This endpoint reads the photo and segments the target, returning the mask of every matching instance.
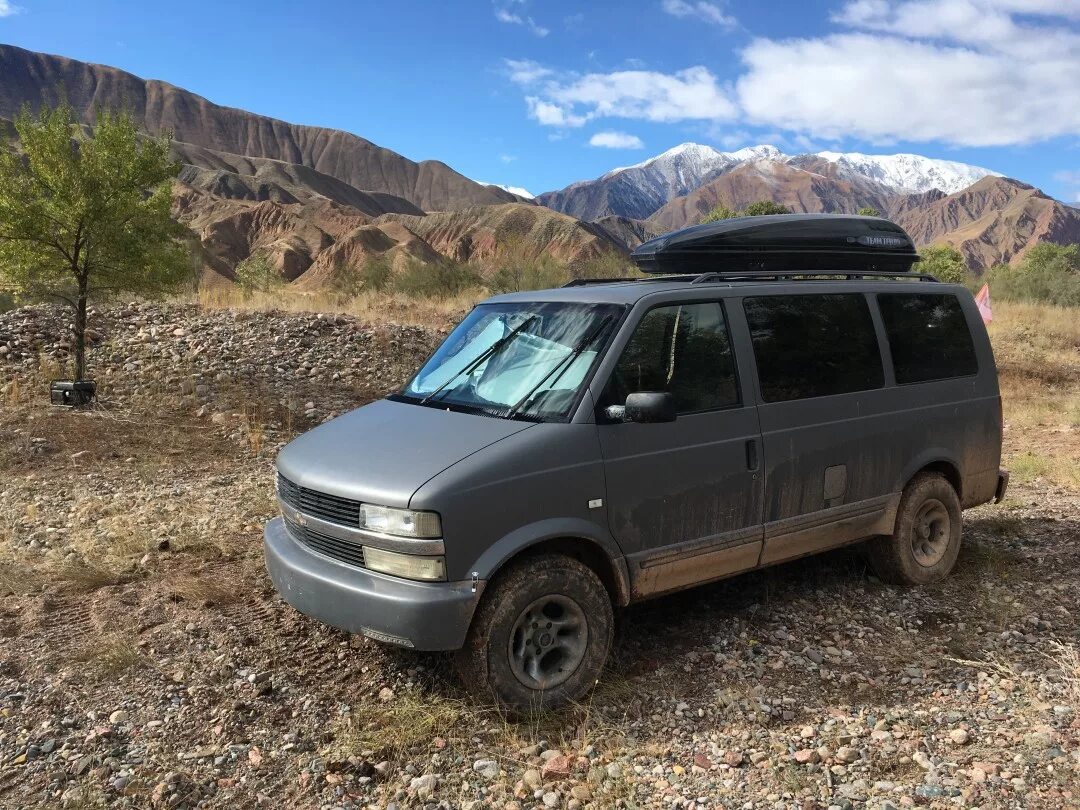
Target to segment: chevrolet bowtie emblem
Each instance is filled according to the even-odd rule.
[[[297,510],[294,514],[295,520],[300,526],[307,526],[308,521],[306,517],[302,513]]]

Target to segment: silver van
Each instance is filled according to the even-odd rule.
[[[633,255],[645,278],[573,282],[565,288],[496,296],[475,307],[400,392],[323,424],[286,445],[277,459],[277,491],[282,514],[265,528],[266,566],[279,593],[297,609],[330,625],[409,649],[454,651],[465,685],[511,709],[553,707],[579,698],[597,681],[611,646],[615,608],[862,540],[879,577],[904,586],[937,582],[951,571],[960,547],[962,509],[1003,497],[1008,475],[1000,469],[1001,407],[993,353],[975,303],[967,290],[909,270],[917,257],[908,235],[888,220],[866,217],[793,215],[736,219],[686,229],[645,243]]]

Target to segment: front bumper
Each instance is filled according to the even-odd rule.
[[[268,523],[264,531],[264,547],[266,567],[276,589],[283,598],[299,611],[332,626],[382,641],[422,650],[453,650],[462,647],[484,583],[462,582],[427,583],[410,581],[347,565],[323,556],[299,544],[287,531],[283,519],[277,518]]]

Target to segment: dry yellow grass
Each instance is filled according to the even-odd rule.
[[[200,306],[207,309],[233,309],[263,311],[279,310],[290,312],[321,312],[347,314],[373,323],[388,322],[412,325],[445,328],[452,325],[477,302],[488,295],[481,287],[458,294],[441,297],[416,297],[394,292],[363,292],[354,297],[345,299],[331,292],[312,292],[287,289],[265,292],[246,293],[236,287],[215,286],[200,289],[197,300]]]
[[[1007,430],[1005,447],[1006,463],[1017,480],[1032,481],[1038,479],[1080,490],[1080,313],[1077,309],[1035,304],[999,303],[994,305],[994,319],[989,328],[999,372]]]

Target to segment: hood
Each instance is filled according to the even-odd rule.
[[[277,459],[278,470],[284,477],[301,486],[341,497],[389,506],[407,507],[412,494],[427,481],[453,464],[495,442],[531,427],[533,423],[494,418],[387,400],[380,400],[343,415],[300,436],[283,448]]]

